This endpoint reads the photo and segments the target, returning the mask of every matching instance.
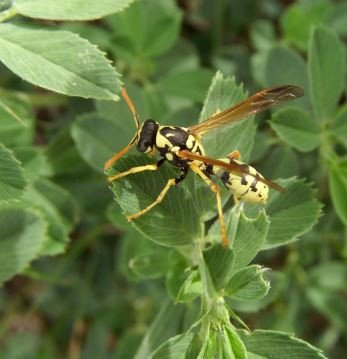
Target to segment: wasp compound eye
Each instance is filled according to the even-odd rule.
[[[140,140],[138,143],[137,147],[138,151],[142,152],[146,152],[147,148],[151,145],[150,144],[147,140]]]
[[[152,120],[148,120],[144,122],[144,123],[141,130],[137,148],[140,152],[146,152],[149,147],[151,147],[152,148],[155,143],[155,140],[158,128],[158,123]]]

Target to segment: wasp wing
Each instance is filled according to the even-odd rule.
[[[303,90],[299,87],[292,85],[285,85],[281,86],[264,89],[243,101],[211,117],[199,124],[189,127],[188,131],[194,135],[202,135],[207,132],[229,124],[237,122],[257,113],[268,109],[279,104],[298,98],[304,95]]]
[[[184,159],[194,160],[202,162],[208,165],[212,165],[221,167],[225,169],[230,172],[235,172],[241,174],[246,174],[244,175],[250,174],[249,170],[249,166],[246,164],[241,164],[234,162],[227,163],[217,159],[213,159],[209,157],[196,154],[186,150],[181,150],[176,154],[180,157]],[[285,192],[285,189],[277,184],[259,175],[253,176],[258,180],[266,184],[270,187],[280,192]]]

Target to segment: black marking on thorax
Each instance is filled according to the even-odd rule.
[[[178,146],[182,149],[186,149],[186,144],[189,134],[183,129],[179,127],[162,127],[160,130],[160,134],[167,138],[168,141],[174,146]]]
[[[158,145],[161,143],[156,143],[156,146],[160,154],[164,157],[166,157],[166,154],[170,151],[172,147],[177,147],[181,150],[187,149],[186,144],[189,134],[183,129],[179,127],[174,127],[164,126],[159,128],[159,135],[165,137],[167,141],[172,145],[166,143],[163,148]],[[171,164],[177,167],[184,168],[188,168],[188,160],[184,160],[171,152],[173,158],[168,160]]]

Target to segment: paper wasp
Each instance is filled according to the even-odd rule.
[[[157,170],[166,160],[180,170],[177,178],[170,178],[154,202],[142,210],[127,217],[128,221],[134,220],[147,212],[162,201],[169,189],[184,180],[189,170],[195,172],[211,189],[215,193],[218,213],[221,229],[223,243],[226,247],[228,243],[223,216],[220,187],[210,178],[214,176],[220,178],[226,187],[231,190],[236,201],[241,200],[248,202],[265,204],[268,196],[269,186],[278,191],[285,191],[279,185],[266,179],[252,167],[240,161],[240,154],[236,149],[224,158],[220,159],[214,159],[206,156],[201,141],[202,136],[209,131],[243,120],[250,116],[287,101],[303,96],[303,90],[296,86],[288,85],[264,89],[245,100],[209,118],[203,122],[187,128],[171,126],[161,126],[158,122],[148,119],[141,124],[134,106],[125,89],[122,89],[122,95],[132,113],[137,130],[129,144],[105,163],[104,169],[106,170],[112,166],[136,144],[138,151],[149,154],[159,153],[161,159],[156,163],[131,168],[124,172],[108,177],[109,183],[125,176],[148,170],[152,171]]]

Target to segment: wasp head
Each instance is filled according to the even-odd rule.
[[[159,125],[158,123],[150,119],[144,122],[141,126],[139,130],[139,134],[137,143],[137,147],[138,151],[146,153],[150,153],[153,150],[156,138],[156,136]]]

